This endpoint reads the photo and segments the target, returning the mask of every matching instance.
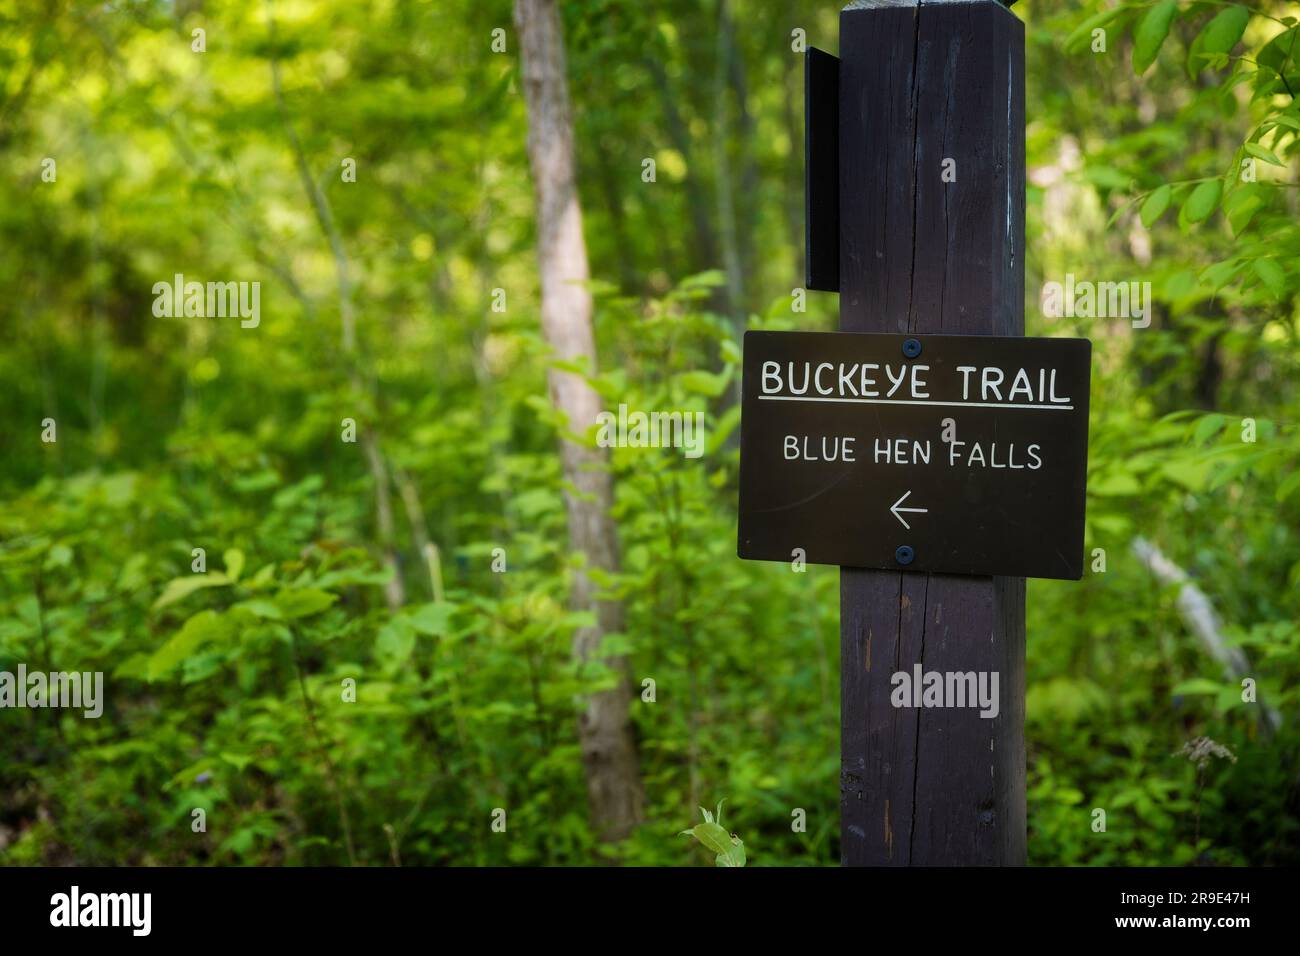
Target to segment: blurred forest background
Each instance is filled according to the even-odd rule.
[[[802,29],[809,44],[836,51],[839,4],[806,0],[563,0],[561,8],[600,372],[591,379],[605,408],[705,410],[706,454],[617,448],[611,460],[619,568],[588,568],[569,545],[560,446],[566,422],[547,395],[552,352],[540,325],[536,201],[517,33],[509,0],[0,2],[0,668],[105,671],[104,717],[54,710],[0,710],[0,862],[8,864],[586,864],[598,853],[631,864],[712,865],[712,855],[679,834],[718,802],[753,865],[832,865],[838,861],[838,571],[736,560],[736,373],[742,329],[833,329],[837,298],[812,292],[800,313],[791,292],[803,284]],[[1028,584],[1028,852],[1032,864],[1294,864],[1300,861],[1300,317],[1300,49],[1296,3],[1022,1],[1028,67],[1028,335],[1089,336],[1095,355],[1085,579]],[[630,828],[593,821],[578,713],[622,685],[636,776]],[[1044,282],[1150,280],[1153,320],[1047,318],[1038,305]],[[261,321],[154,315],[154,282],[261,281]],[[1212,601],[1229,667],[1206,651],[1170,585],[1139,557],[1150,541]],[[583,661],[573,643],[598,622],[570,593],[587,572],[622,619]],[[1241,677],[1257,681],[1258,702],[1242,702]]]

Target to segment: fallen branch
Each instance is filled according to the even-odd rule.
[[[1132,551],[1162,585],[1179,585],[1176,606],[1184,622],[1204,651],[1221,664],[1226,677],[1235,682],[1250,675],[1250,662],[1243,650],[1226,642],[1222,634],[1222,625],[1207,595],[1192,581],[1187,573],[1161,552],[1157,546],[1139,536],[1132,543]],[[1270,731],[1280,730],[1281,718],[1278,712],[1261,703],[1264,726]]]

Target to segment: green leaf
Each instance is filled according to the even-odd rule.
[[[377,635],[375,649],[376,656],[389,665],[399,666],[406,663],[414,650],[415,633],[405,620],[393,619],[381,627]]]
[[[153,604],[153,609],[158,610],[180,601],[199,589],[227,586],[233,582],[222,572],[209,572],[188,575],[173,579],[166,584],[162,593]]]
[[[677,376],[677,381],[686,391],[704,395],[710,397],[716,397],[724,391],[730,378],[731,370],[729,366],[720,373],[714,374],[699,370],[695,370],[683,373]]]
[[[1244,702],[1241,697],[1242,691],[1241,687],[1233,684],[1229,684],[1221,689],[1215,700],[1215,708],[1220,714],[1243,706]]]
[[[1182,207],[1180,214],[1180,225],[1203,222],[1213,214],[1219,203],[1222,192],[1222,184],[1220,180],[1214,179],[1199,184],[1192,192]]]
[[[1239,236],[1247,227],[1254,216],[1264,205],[1264,199],[1257,184],[1245,184],[1231,192],[1223,201],[1223,207],[1234,236]]]
[[[148,556],[142,553],[135,553],[123,565],[117,579],[116,587],[118,591],[129,592],[145,586],[148,582],[147,570],[148,566]]]
[[[1140,211],[1140,219],[1144,226],[1149,228],[1160,219],[1171,203],[1173,188],[1167,184],[1159,187],[1150,194],[1144,202]]]
[[[1215,263],[1202,270],[1199,279],[1201,283],[1207,284],[1216,291],[1225,286],[1234,279],[1243,266],[1243,262],[1238,259],[1231,259]]]
[[[274,602],[265,598],[254,598],[232,606],[236,608],[243,609],[262,619],[278,620],[283,618],[283,614]]]
[[[1300,27],[1293,26],[1277,35],[1259,51],[1255,58],[1256,62],[1261,69],[1259,79],[1272,82],[1287,64],[1294,64],[1292,57],[1300,53]]]
[[[251,581],[251,585],[260,587],[273,582],[275,569],[275,565],[273,562],[267,564],[257,571]]]
[[[1136,74],[1141,75],[1152,65],[1170,30],[1171,25],[1178,8],[1177,0],[1163,0],[1154,6],[1143,16],[1134,32],[1134,41],[1133,66]]]
[[[443,602],[425,604],[420,607],[407,619],[410,625],[417,633],[431,637],[444,637],[450,632],[450,623],[455,611],[455,605]]]
[[[711,455],[723,446],[739,423],[741,406],[737,403],[730,406],[716,421],[712,429],[708,433],[705,445],[705,453]]]
[[[1253,266],[1255,272],[1276,300],[1283,298],[1286,290],[1286,273],[1274,258],[1259,258],[1254,261]]]
[[[220,756],[222,760],[234,766],[237,771],[241,772],[256,759],[254,756],[245,754],[238,754],[230,752],[222,752]]]
[[[677,290],[707,289],[724,286],[727,281],[726,275],[722,270],[712,269],[686,277],[677,285]]]
[[[725,854],[731,849],[731,838],[725,829],[715,822],[707,821],[697,825],[686,832],[692,835],[709,850],[717,854]]]
[[[276,595],[274,600],[283,617],[292,619],[310,616],[320,612],[331,606],[337,599],[336,595],[320,590],[307,588],[282,590]]]
[[[1226,8],[1213,17],[1198,34],[1190,46],[1186,65],[1189,77],[1195,79],[1200,70],[1206,66],[1210,57],[1226,55],[1241,38],[1251,16],[1250,10],[1239,5]]]
[[[1173,460],[1161,465],[1160,474],[1169,481],[1194,494],[1204,491],[1209,483],[1213,462],[1207,461]]]
[[[737,836],[729,833],[721,824],[721,810],[723,801],[719,801],[715,815],[701,806],[700,810],[705,822],[682,832],[678,835],[692,835],[705,847],[715,853],[715,865],[721,867],[743,867],[746,863],[746,855],[743,843]]]
[[[1193,431],[1192,442],[1196,445],[1203,445],[1219,433],[1227,422],[1227,416],[1217,413],[1212,413],[1203,416],[1197,423]]]
[[[227,575],[231,582],[237,582],[245,565],[245,556],[241,549],[229,549],[224,552],[223,559]]]
[[[201,645],[225,636],[227,629],[226,621],[216,611],[204,610],[189,618],[177,633],[150,657],[147,670],[148,680],[155,680],[168,672],[194,653]]]
[[[1056,790],[1054,795],[1057,801],[1068,806],[1073,806],[1078,804],[1084,800],[1085,796],[1081,791],[1076,788],[1070,787],[1063,787]]]
[[[1298,491],[1300,491],[1300,469],[1297,469],[1280,483],[1275,493],[1275,498],[1279,503],[1283,502]],[[1296,567],[1300,567],[1299,563]]]
[[[1216,695],[1223,689],[1223,683],[1204,678],[1194,678],[1180,683],[1171,689],[1170,694],[1176,696]]]
[[[1273,165],[1281,167],[1286,165],[1274,152],[1256,143],[1248,143],[1243,144],[1245,151],[1251,155]]]
[[[730,844],[725,852],[719,854],[715,859],[715,865],[719,867],[744,867],[746,863],[746,856],[743,842],[735,836],[730,836]]]

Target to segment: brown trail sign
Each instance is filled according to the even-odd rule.
[[[749,331],[745,335],[742,397],[739,556],[788,562],[798,548],[807,562],[864,568],[1079,579],[1083,570],[1083,497],[1086,469],[1090,342],[1079,339]]]
[[[857,0],[841,12],[839,58],[810,49],[807,62],[808,286],[840,293],[840,331],[867,334],[858,345],[831,334],[761,333],[746,336],[743,414],[740,555],[792,561],[788,546],[803,534],[808,560],[841,563],[841,847],[846,865],[1015,865],[1026,863],[1024,708],[1024,576],[1080,576],[1090,348],[1082,340],[1022,340],[1024,299],[1024,25],[994,0]],[[974,463],[952,441],[988,444]],[[999,515],[1018,529],[997,540]],[[1032,521],[1016,519],[1015,504],[1033,511]]]

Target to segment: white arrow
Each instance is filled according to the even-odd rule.
[[[903,501],[907,499],[911,492],[909,490],[902,495],[890,508],[891,513],[902,523],[904,527],[910,530],[910,526],[899,512],[904,512],[927,513],[929,509],[921,508],[910,508],[900,507]]]

